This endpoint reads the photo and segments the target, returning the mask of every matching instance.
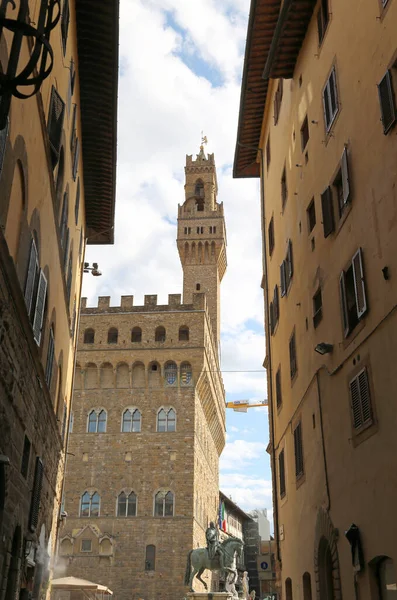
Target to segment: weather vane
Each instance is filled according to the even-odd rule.
[[[205,136],[203,135],[203,131],[201,131],[201,145],[203,146],[204,144],[208,144],[207,136]]]

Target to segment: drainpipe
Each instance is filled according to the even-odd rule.
[[[324,468],[325,482],[327,498],[327,504],[326,509],[330,513],[331,503],[328,474],[327,462],[325,444],[324,433],[323,420],[322,403],[320,383],[319,370],[317,370],[316,375],[317,388],[318,400],[319,411],[320,421],[321,441],[322,445],[322,452]]]
[[[262,250],[263,284],[265,308],[265,322],[266,348],[268,363],[267,373],[269,374],[267,379],[269,396],[268,400],[270,423],[270,432],[272,448],[271,456],[272,470],[273,497],[275,536],[277,551],[277,559],[281,564],[281,557],[279,537],[279,525],[277,484],[276,471],[276,462],[274,452],[274,427],[273,404],[273,387],[272,370],[271,349],[269,329],[269,315],[267,263],[266,260],[266,235],[264,205],[265,200],[264,187],[264,160],[262,148],[257,147],[244,144],[238,141],[237,144],[242,147],[254,149],[260,153],[260,163],[261,169],[260,184],[261,206],[261,218],[263,230],[262,237]]]

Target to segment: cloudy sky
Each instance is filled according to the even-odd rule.
[[[265,354],[263,331],[263,296],[260,287],[261,269],[259,183],[255,180],[232,180],[232,165],[236,138],[241,76],[250,0],[121,0],[118,159],[115,244],[111,247],[88,246],[86,260],[99,262],[103,274],[101,278],[85,277],[83,295],[88,297],[89,306],[96,304],[96,295],[111,295],[111,305],[119,305],[120,295],[133,293],[135,305],[143,304],[143,295],[157,293],[159,304],[168,302],[168,293],[182,293],[182,272],[175,243],[177,206],[184,201],[184,173],[185,155],[199,152],[201,130],[208,138],[207,151],[215,153],[219,191],[218,200],[224,202],[227,232],[228,269],[222,284],[222,371],[228,399],[265,399],[266,381],[262,365]],[[244,509],[271,508],[271,492],[269,459],[265,451],[268,441],[267,408],[252,409],[246,414],[227,411],[227,444],[221,459],[221,489]]]

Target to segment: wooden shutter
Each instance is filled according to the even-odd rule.
[[[346,276],[344,271],[342,271],[339,282],[340,290],[341,305],[342,313],[342,318],[344,333],[345,338],[349,334],[350,328],[348,312],[346,293]]]
[[[48,387],[50,387],[52,376],[53,370],[54,348],[54,337],[53,328],[51,327],[50,331],[48,347],[47,356],[45,376],[45,379]]]
[[[355,293],[356,298],[357,314],[359,319],[364,315],[367,310],[367,302],[366,298],[364,277],[362,255],[362,251],[360,247],[355,254],[352,259]]]
[[[68,303],[70,302],[70,298],[72,281],[73,266],[72,261],[73,261],[72,250],[70,253],[68,267],[67,281],[66,285],[67,297]]]
[[[80,196],[80,179],[78,179],[77,186],[76,194],[75,207],[75,223],[77,227],[78,221],[79,212]]]
[[[6,124],[4,128],[0,131],[0,177],[1,175],[4,161],[6,146],[7,139],[8,135],[9,123],[9,119],[7,118]]]
[[[71,131],[70,145],[70,149],[72,153],[73,154],[76,141],[77,137],[76,125],[77,117],[77,105],[74,105],[73,108],[72,122]]]
[[[329,92],[329,80],[328,80],[324,88],[323,93],[323,105],[324,117],[326,128],[327,132],[329,128],[331,123],[331,110]]]
[[[280,284],[281,296],[283,297],[286,293],[286,265],[284,260],[283,262],[280,266]]]
[[[65,191],[63,201],[63,202],[60,225],[60,237],[61,247],[64,247],[65,237],[67,226],[68,221],[69,205],[69,196],[68,191]]]
[[[348,163],[347,148],[345,147],[342,155],[341,164],[342,188],[343,186],[343,200],[345,205],[349,201],[350,195],[350,187],[349,172]]]
[[[77,137],[74,150],[73,161],[73,170],[72,174],[73,176],[73,180],[75,180],[77,175],[79,159],[80,147],[80,143],[78,138]]]
[[[37,344],[40,345],[43,320],[46,300],[47,282],[46,278],[42,270],[40,270],[40,274],[38,287],[37,294],[35,312],[33,322],[33,330],[34,338]]]
[[[68,33],[68,30],[70,18],[69,0],[64,0],[63,8],[62,12],[61,27],[62,38],[63,48],[63,52],[65,55],[66,51]]]
[[[276,374],[276,400],[277,408],[281,407],[282,402],[282,398],[281,381],[281,372],[280,368],[279,368]]]
[[[55,167],[59,159],[61,139],[64,117],[65,109],[65,105],[62,99],[53,86],[52,88],[50,106],[49,112],[48,127],[49,140],[51,153],[52,163],[53,168]]]
[[[293,259],[292,244],[291,240],[288,240],[287,257],[288,269],[288,273],[289,279],[291,279],[293,275]]]
[[[274,319],[274,307],[273,302],[271,302],[269,308],[269,319],[270,331],[272,335],[274,332],[274,328],[275,324]]]
[[[278,286],[276,285],[274,289],[273,303],[274,311],[274,318],[275,324],[278,322],[279,318],[279,301]]]
[[[372,423],[373,419],[372,407],[367,369],[365,367],[358,375],[351,380],[349,385],[350,389],[351,408],[352,412],[353,426],[356,430],[365,425]]]
[[[67,266],[68,254],[69,248],[70,232],[69,227],[66,232],[66,237],[64,247],[63,266],[63,270],[66,271]]]
[[[333,205],[332,196],[332,191],[330,185],[321,195],[322,214],[323,218],[323,223],[324,237],[326,238],[335,230],[334,217]]]
[[[396,120],[396,110],[391,77],[391,72],[388,70],[381,81],[378,86],[378,92],[380,104],[383,127],[385,135],[389,130]]]
[[[284,454],[284,450],[282,450],[279,455],[279,478],[280,492],[280,496],[283,497],[284,496],[286,491],[285,480],[285,465]]]
[[[43,476],[43,464],[41,459],[37,456],[36,461],[35,472],[33,486],[31,501],[30,513],[29,520],[29,528],[33,533],[36,529],[38,524],[38,517],[39,513],[41,496]]]
[[[37,271],[38,267],[38,255],[35,243],[33,239],[32,239],[30,252],[26,279],[24,296],[28,314],[30,315],[34,290],[34,285]]]
[[[275,243],[274,236],[274,218],[272,217],[270,221],[268,230],[269,248],[269,252],[270,256],[272,255],[274,248],[274,241]]]
[[[302,475],[304,471],[303,454],[302,439],[302,435],[301,422],[296,427],[294,431],[294,438],[295,460],[295,472],[297,478]]]
[[[292,380],[296,374],[297,368],[296,355],[296,351],[295,332],[291,337],[289,343],[290,365],[290,374]]]

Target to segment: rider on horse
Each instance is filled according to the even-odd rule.
[[[222,552],[219,541],[218,532],[215,526],[214,522],[211,521],[206,531],[206,535],[207,547],[208,555],[211,560],[215,558],[216,554],[218,554],[221,562]]]

